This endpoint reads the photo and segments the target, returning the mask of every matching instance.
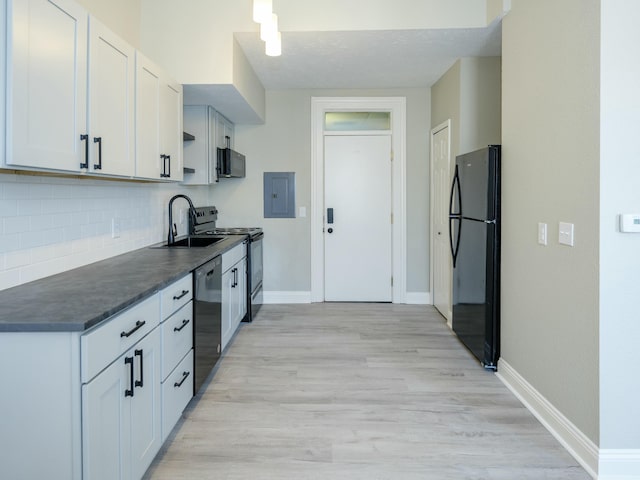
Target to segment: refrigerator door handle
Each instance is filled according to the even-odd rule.
[[[449,233],[450,247],[452,256],[453,264],[453,268],[457,267],[456,266],[457,258],[459,249],[461,233],[461,228],[462,224],[461,219],[462,218],[453,216],[449,220]],[[458,228],[454,247],[453,232],[452,224],[456,221],[459,221]]]
[[[461,221],[462,216],[461,215],[461,193],[458,166],[456,166],[451,188],[449,211],[449,234],[450,246],[454,269],[456,264],[460,241],[461,229],[462,222]],[[459,221],[456,238],[455,245],[454,247],[453,230],[452,226],[454,221]],[[457,193],[459,212],[453,212],[453,207],[454,193]]]
[[[456,164],[454,176],[451,186],[450,196],[449,213],[450,217],[454,216],[458,217],[462,215],[461,206],[461,194],[459,173],[458,168]],[[453,209],[454,194],[457,193],[459,212],[454,212]]]

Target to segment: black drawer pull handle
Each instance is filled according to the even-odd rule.
[[[125,357],[125,365],[129,364],[130,366],[130,384],[131,388],[129,389],[125,389],[125,397],[134,396],[134,367],[133,362],[134,364],[134,358],[132,357]]]
[[[120,337],[129,337],[147,323],[144,321],[137,320],[139,321],[136,321],[135,327],[128,332],[123,331],[122,333],[121,331]]]
[[[143,362],[143,350],[141,349],[136,349],[134,352],[134,356],[139,356],[140,360],[140,379],[135,381],[134,384],[135,387],[143,387],[143,369],[144,371]]]
[[[102,138],[100,137],[94,137],[94,143],[98,143],[98,163],[94,165],[94,169],[98,170],[102,169]]]
[[[173,297],[173,300],[178,300],[182,298],[190,292],[187,290],[182,290],[181,294]]]
[[[183,319],[182,323],[180,327],[174,327],[173,331],[175,332],[179,332],[185,328],[186,326],[190,321],[189,319]]]
[[[88,138],[89,138],[88,134],[81,134],[80,137],[81,141],[85,141],[85,161],[84,163],[80,163],[80,168],[88,169],[89,167],[88,161],[89,153],[89,145]]]
[[[182,380],[181,378],[180,382],[175,382],[174,384],[174,388],[178,388],[181,387],[190,374],[191,373],[186,371],[181,375],[183,375]]]

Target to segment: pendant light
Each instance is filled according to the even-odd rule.
[[[269,20],[272,14],[272,0],[253,0],[253,18],[254,22],[261,24]]]
[[[260,32],[260,37],[264,42],[268,42],[275,39],[278,32],[278,18],[276,14],[271,14],[269,20],[261,23]]]
[[[253,20],[260,24],[260,37],[265,43],[265,54],[268,56],[281,56],[281,35],[278,29],[278,17],[273,11],[272,4],[272,0],[253,0]]]
[[[268,39],[265,43],[265,54],[268,56],[281,56],[281,32],[276,32],[275,38]]]

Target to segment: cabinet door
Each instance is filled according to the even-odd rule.
[[[228,120],[221,114],[217,111],[216,120],[216,144],[218,148],[224,148],[227,146],[227,142],[226,137],[230,137],[229,142],[231,148],[235,147],[234,146],[233,124]]]
[[[160,139],[160,94],[162,86],[161,74],[156,66],[140,53],[136,51],[136,87],[135,91],[136,103],[135,113],[136,121],[136,171],[135,176],[140,178],[159,179],[161,174]]]
[[[132,479],[136,480],[141,478],[159,450],[162,443],[161,389],[160,360],[160,332],[157,328],[133,347],[134,367],[134,395],[130,399],[131,408],[130,415],[131,467]]]
[[[161,151],[165,156],[164,160],[167,166],[163,170],[165,179],[177,181],[182,181],[183,177],[182,144],[182,128],[183,102],[182,85],[165,79],[161,91],[160,115],[161,137],[162,144]]]
[[[247,290],[248,286],[247,281],[247,261],[246,256],[242,261],[239,267],[239,291],[239,318],[238,322],[241,322],[244,318],[247,312],[248,291]]]
[[[129,397],[126,392],[132,389],[130,368],[134,360],[132,352],[128,352],[82,388],[82,408],[83,478],[98,480],[130,479],[129,470],[125,467],[130,464],[130,440],[128,435],[130,410]]]
[[[208,154],[207,158],[208,162],[208,180],[209,184],[215,184],[218,180],[217,148],[215,140],[216,136],[216,111],[211,107],[207,107],[208,123],[208,140],[207,144]]]
[[[88,13],[71,0],[15,0],[7,2],[7,120],[7,164],[57,170],[78,172],[85,159],[84,143],[79,136],[86,134],[87,78],[87,35]]]
[[[235,271],[235,280],[232,294],[233,298],[232,303],[233,304],[232,311],[232,329],[234,333],[244,317],[246,313],[246,258],[244,258],[236,264],[233,270]]]
[[[162,443],[161,432],[160,333],[156,328],[87,384],[82,387],[83,470],[83,478],[111,480],[140,479],[157,453]]]
[[[233,324],[233,318],[235,307],[234,297],[235,291],[233,287],[234,281],[234,274],[233,267],[222,274],[222,288],[221,337],[221,347],[223,351],[234,333]]]
[[[89,19],[89,129],[90,157],[89,168],[91,172],[123,176],[134,176],[135,148],[134,139],[134,112],[135,50],[93,17]]]

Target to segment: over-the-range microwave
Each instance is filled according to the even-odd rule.
[[[218,178],[241,178],[245,177],[245,157],[244,155],[229,148],[217,148],[217,160]]]

